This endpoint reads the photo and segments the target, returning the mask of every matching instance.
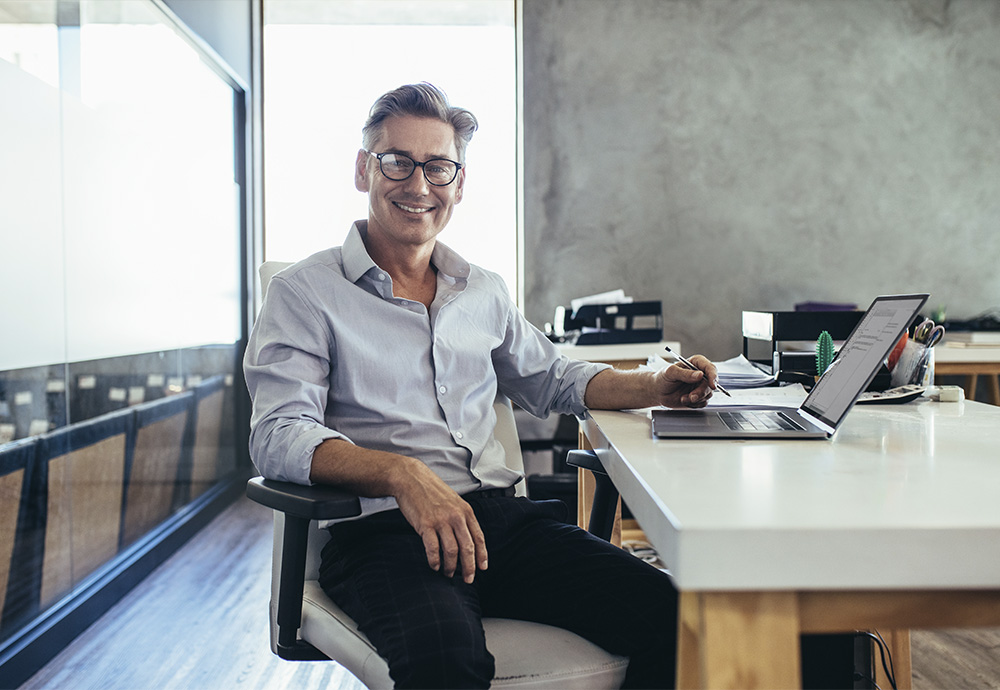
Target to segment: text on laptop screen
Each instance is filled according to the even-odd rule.
[[[879,367],[925,301],[927,295],[907,295],[895,297],[878,298],[842,346],[830,368],[820,379],[804,402],[802,409],[830,426],[836,426],[877,372]],[[837,371],[837,377],[830,376],[835,367]]]

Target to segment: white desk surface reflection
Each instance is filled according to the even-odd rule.
[[[1000,410],[975,402],[938,403],[923,399],[909,404],[856,406],[834,438],[828,441],[689,441],[652,439],[648,412],[594,412],[583,428],[626,502],[682,590],[840,590],[1000,588]]]

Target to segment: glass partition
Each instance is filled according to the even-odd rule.
[[[234,391],[242,333],[240,267],[242,222],[240,157],[243,90],[151,0],[4,1],[0,7],[0,226],[0,560],[0,649],[18,630],[93,581],[168,520],[235,472],[238,458]]]

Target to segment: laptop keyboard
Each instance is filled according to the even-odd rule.
[[[719,416],[730,429],[735,431],[798,430],[803,429],[780,412],[774,411],[748,410],[746,411],[720,412]]]

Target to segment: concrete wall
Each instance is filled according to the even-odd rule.
[[[638,299],[660,299],[664,303],[666,336],[718,360],[739,353],[741,309],[787,309],[804,300],[846,301],[866,306],[875,294],[928,290],[931,308],[946,307],[953,318],[968,317],[1000,304],[1000,1],[981,0],[524,0],[525,202],[525,277],[527,317],[539,326],[572,297],[619,287]]]

